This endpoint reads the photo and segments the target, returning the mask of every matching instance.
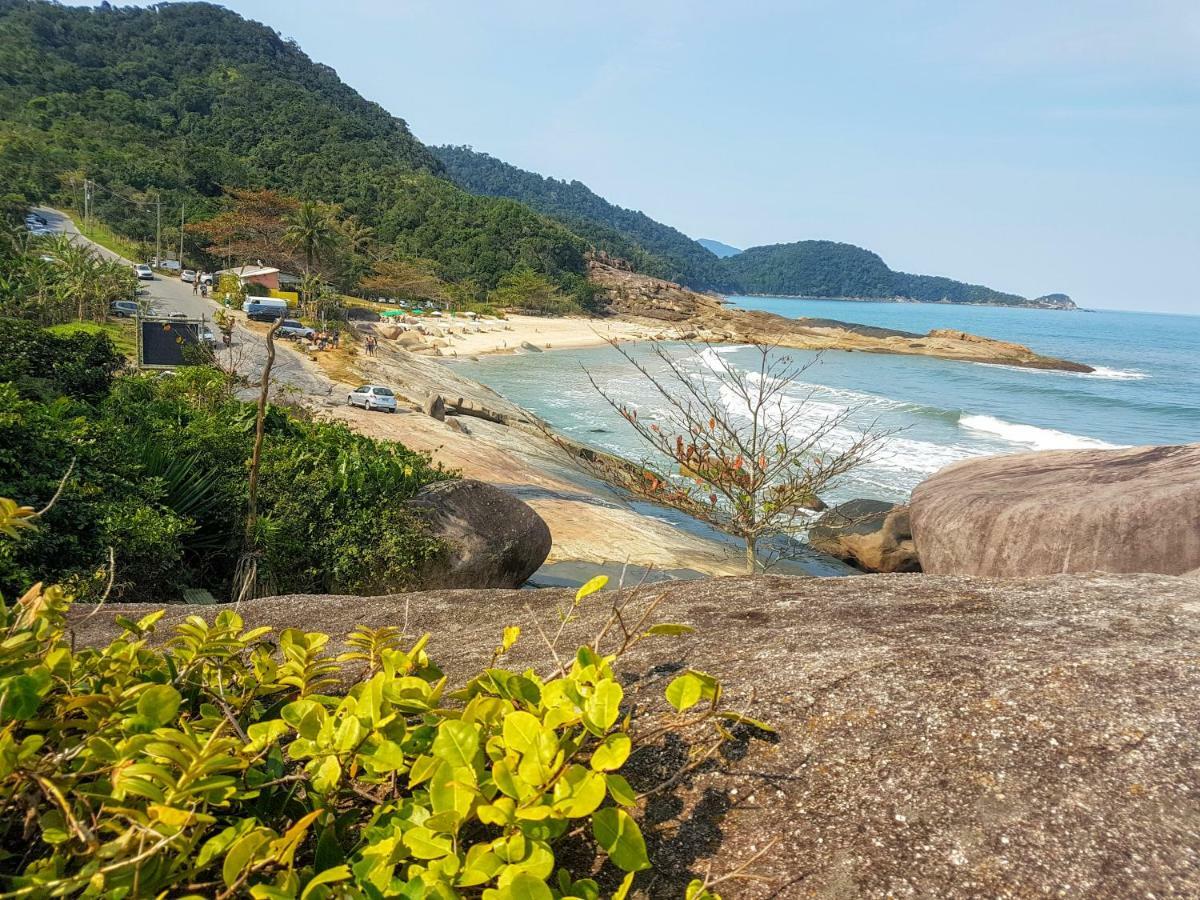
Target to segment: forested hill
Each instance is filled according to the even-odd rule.
[[[225,189],[268,188],[296,198],[329,202],[371,230],[378,241],[412,257],[434,260],[441,277],[492,287],[504,273],[522,264],[547,274],[566,287],[583,281],[585,241],[561,225],[515,202],[473,196],[441,177],[442,164],[409,130],[406,123],[344,85],[332,69],[314,62],[272,29],[206,3],[168,3],[149,8],[74,8],[35,0],[0,0],[0,192],[79,206],[83,177],[97,181],[94,201],[99,217],[139,240],[154,235],[155,197],[177,219],[182,202],[192,222],[223,210]]]
[[[630,261],[636,270],[698,289],[725,292],[817,297],[899,299],[927,302],[1052,306],[1061,309],[1063,304],[1032,301],[1018,295],[938,276],[915,275],[892,271],[877,254],[849,244],[812,240],[740,250],[712,241],[695,241],[682,233],[643,214],[613,205],[578,181],[563,181],[526,171],[467,147],[441,147],[434,149],[450,178],[470,192],[516,199],[564,223],[598,247]],[[725,247],[722,255],[711,251]]]
[[[524,170],[466,146],[444,146],[433,148],[450,179],[471,193],[517,200],[559,220],[599,248],[627,260],[640,272],[702,289],[723,287],[718,257],[678,230],[658,222],[641,212],[623,208],[602,198],[581,182],[555,179]]]
[[[974,304],[1029,305],[1033,302],[1021,296],[937,276],[914,275],[891,270],[877,254],[850,244],[814,240],[751,248],[721,261],[728,277],[745,293],[788,296],[851,298],[905,299],[923,302],[944,302]]]

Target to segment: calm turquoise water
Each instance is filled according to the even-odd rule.
[[[1120,312],[1072,312],[757,298],[731,298],[734,305],[792,316],[831,318],[918,332],[947,327],[1026,344],[1039,352],[1084,362],[1098,368],[1094,375],[1079,375],[909,357],[827,352],[789,388],[793,400],[805,403],[804,422],[815,423],[846,408],[853,410],[848,423],[830,439],[842,443],[870,425],[899,430],[879,456],[828,493],[827,500],[860,497],[903,500],[917,483],[946,464],[973,456],[1033,450],[1123,446],[1200,441],[1200,317]],[[483,358],[455,365],[575,437],[634,459],[645,455],[635,436],[589,384],[585,369],[613,395],[638,406],[644,417],[662,413],[662,402],[611,348]],[[673,346],[690,378],[713,380],[712,358],[682,345]],[[724,346],[715,351],[733,365],[749,366],[755,351]],[[797,363],[812,360],[816,354],[785,350]]]

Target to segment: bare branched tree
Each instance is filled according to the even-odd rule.
[[[764,566],[759,547],[764,539],[779,535],[798,536],[808,528],[812,511],[821,507],[819,496],[838,480],[873,456],[892,432],[879,429],[874,423],[861,430],[847,425],[859,410],[853,406],[824,414],[812,402],[812,392],[797,398],[791,393],[802,374],[818,360],[799,364],[769,344],[753,345],[757,364],[742,370],[708,345],[686,345],[690,352],[684,359],[657,342],[651,345],[655,366],[612,341],[614,347],[656,391],[664,403],[657,421],[640,415],[636,408],[614,396],[588,371],[589,382],[655,452],[642,463],[640,472],[622,479],[623,485],[638,497],[675,508],[738,538],[744,543],[746,572],[755,573]],[[705,373],[697,373],[692,364],[699,357],[709,364]]]

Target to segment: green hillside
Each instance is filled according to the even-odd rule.
[[[982,303],[1026,305],[1026,298],[938,276],[912,275],[891,270],[877,254],[853,245],[828,241],[803,241],[793,243],[751,248],[721,261],[728,278],[745,293],[792,296],[848,298],[902,298],[924,302]]]
[[[901,298],[925,302],[980,303],[1036,305],[1022,296],[937,276],[915,275],[892,271],[877,254],[852,245],[827,241],[810,241],[755,247],[742,251],[711,241],[695,241],[678,231],[643,214],[611,204],[580,182],[545,178],[466,147],[439,147],[434,150],[450,178],[470,192],[516,199],[560,221],[598,247],[629,260],[638,271],[676,281],[693,288],[725,292],[842,298]]]
[[[718,257],[680,231],[651,219],[642,212],[626,209],[609,202],[578,181],[567,181],[546,177],[524,170],[469,147],[444,146],[433,149],[450,178],[461,187],[475,194],[517,200],[562,222],[600,249],[628,260],[638,271],[700,289],[720,287],[723,283]]]
[[[471,279],[482,288],[493,287],[505,272],[524,264],[568,286],[583,282],[585,241],[559,224],[514,202],[468,195],[440,176],[442,165],[400,120],[345,86],[331,68],[316,63],[274,31],[214,5],[199,3],[165,4],[150,8],[71,8],[33,0],[0,0],[0,180],[4,193],[80,207],[83,177],[97,181],[94,209],[100,217],[132,237],[145,240],[155,232],[155,197],[160,196],[169,222],[186,203],[189,221],[206,218],[225,208],[222,189],[269,188],[290,196],[339,204],[341,213],[371,228],[382,246],[397,245],[407,255],[434,260],[445,279]]]
[[[123,235],[144,241],[154,237],[159,200],[168,230],[185,208],[188,224],[186,251],[191,256],[207,247],[202,223],[224,213],[224,230],[238,214],[231,192],[272,189],[290,203],[306,199],[332,205],[334,219],[356,233],[332,277],[347,289],[382,256],[397,256],[442,280],[461,296],[482,299],[508,274],[538,273],[587,304],[585,252],[592,246],[628,260],[636,270],[705,290],[829,297],[879,297],[941,302],[1030,304],[1036,301],[951,279],[892,272],[876,254],[848,245],[816,240],[756,248],[723,259],[674,228],[608,202],[580,182],[541,177],[465,147],[428,148],[415,138],[404,121],[364,98],[273,30],[212,4],[182,3],[143,8],[75,8],[35,0],[0,0],[0,202],[9,208],[39,200],[81,209],[84,178],[96,184],[91,207],[98,217]]]

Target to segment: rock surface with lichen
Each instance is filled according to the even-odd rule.
[[[729,578],[642,588],[645,597],[663,596],[654,620],[691,623],[698,631],[681,638],[644,641],[619,666],[637,731],[665,710],[663,687],[685,666],[710,671],[727,685],[727,706],[774,724],[776,736],[746,729],[696,771],[677,777],[689,756],[704,746],[693,732],[654,741],[631,756],[624,773],[647,797],[640,815],[655,868],[637,881],[639,896],[678,898],[690,877],[726,875],[748,861],[755,880],[727,880],[717,888],[726,898],[861,897],[1182,897],[1200,894],[1200,580],[1161,576],[1067,576],[1006,580],[960,577],[881,575],[847,579]],[[406,624],[410,633],[432,632],[430,648],[455,683],[486,663],[505,623],[525,627],[507,667],[547,667],[550,660],[532,622],[554,623],[566,591],[431,591],[379,598],[291,596],[249,602],[240,609],[248,623],[339,632],[360,625]],[[145,606],[75,611],[76,643],[93,644],[116,635],[112,614],[144,615]],[[566,646],[593,636],[608,611],[606,592],[593,596],[566,630]],[[166,624],[211,609],[168,606]]]

